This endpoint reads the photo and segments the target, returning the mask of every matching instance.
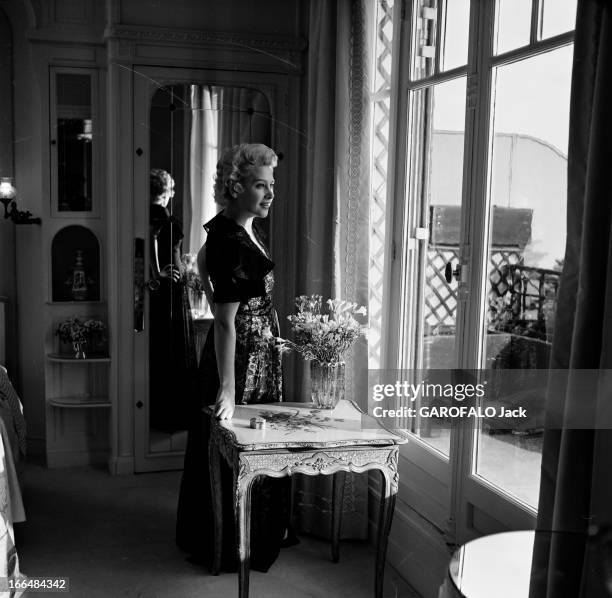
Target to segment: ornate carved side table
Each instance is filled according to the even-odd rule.
[[[283,477],[298,473],[310,475],[335,475],[332,520],[332,559],[337,562],[339,555],[340,508],[345,472],[362,472],[370,470],[380,470],[383,480],[379,516],[375,571],[375,598],[382,598],[384,569],[388,539],[398,487],[398,445],[407,441],[404,437],[385,429],[373,418],[362,413],[354,403],[342,400],[333,411],[318,410],[306,403],[284,403],[237,406],[232,420],[219,421],[212,417],[212,410],[206,409],[212,420],[209,450],[211,485],[215,526],[215,554],[212,570],[213,575],[219,574],[222,545],[222,502],[220,476],[221,457],[225,459],[234,471],[234,514],[236,518],[237,542],[239,565],[239,598],[248,598],[249,588],[250,537],[250,504],[252,483],[259,476]],[[249,422],[255,416],[266,420],[265,429],[252,429]]]

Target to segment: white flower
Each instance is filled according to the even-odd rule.
[[[295,335],[295,342],[289,344],[301,353],[304,358],[326,363],[332,363],[340,361],[344,352],[348,350],[357,338],[364,333],[363,328],[355,318],[355,314],[366,315],[366,310],[364,306],[358,307],[357,303],[347,301],[340,299],[328,299],[323,303],[321,295],[303,295],[296,298],[295,303],[297,310],[296,314],[288,317],[292,330]],[[326,307],[328,313],[322,314],[321,309],[322,304]]]

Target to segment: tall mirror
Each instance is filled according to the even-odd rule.
[[[214,201],[213,186],[217,160],[224,149],[241,142],[261,142],[269,145],[271,141],[271,113],[268,100],[260,91],[244,87],[194,84],[181,84],[159,88],[152,98],[149,117],[150,149],[149,259],[153,273],[161,273],[160,284],[149,293],[149,453],[184,451],[190,402],[194,400],[199,357],[212,318],[197,276],[196,255],[205,240],[203,225],[217,213],[218,207]],[[180,276],[171,273],[176,270],[180,271]]]

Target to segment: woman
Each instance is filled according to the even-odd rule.
[[[195,407],[188,439],[177,517],[177,543],[192,554],[192,560],[209,565],[212,561],[213,529],[208,462],[209,416],[201,416],[201,407],[214,403],[216,418],[230,419],[237,404],[274,402],[282,400],[282,380],[280,354],[271,344],[262,343],[262,333],[268,326],[274,335],[278,335],[278,320],[272,305],[273,265],[254,218],[266,218],[274,197],[273,169],[278,164],[274,151],[262,144],[242,144],[225,151],[218,163],[215,185],[215,200],[225,208],[205,225],[208,237],[198,259],[203,280],[212,282],[207,294],[213,296],[214,324],[207,337],[200,362],[201,396]],[[289,497],[288,480],[265,478],[254,486],[252,495],[251,568],[265,572],[276,559],[287,528]],[[223,521],[223,544],[222,567],[226,570],[236,570],[234,517],[225,515]],[[232,514],[232,474],[224,464],[222,477],[225,514]]]
[[[150,423],[152,427],[167,431],[187,429],[189,397],[193,390],[193,381],[196,367],[194,337],[188,296],[181,274],[181,253],[183,234],[179,221],[169,213],[168,206],[174,194],[174,181],[167,171],[153,168],[150,173],[150,235],[151,249],[150,253],[151,277],[149,282],[150,296],[150,385]]]

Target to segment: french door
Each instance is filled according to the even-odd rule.
[[[389,332],[385,365],[390,368],[425,370],[463,369],[506,372],[512,369],[512,386],[494,400],[495,407],[526,407],[528,415],[524,422],[492,425],[485,417],[475,421],[439,418],[414,421],[402,457],[403,492],[413,509],[455,544],[473,537],[502,530],[531,528],[535,525],[541,458],[544,392],[525,383],[526,370],[546,370],[554,324],[554,310],[564,250],[569,99],[576,3],[545,0],[439,0],[407,0],[395,13],[395,85],[391,112],[395,171],[389,194],[390,268],[388,282],[388,322],[402,323]]]

